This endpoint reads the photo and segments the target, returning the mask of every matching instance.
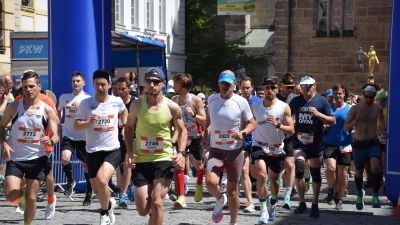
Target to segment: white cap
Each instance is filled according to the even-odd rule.
[[[303,76],[300,82],[300,84],[314,84],[315,82],[316,81],[312,78],[308,76],[304,76],[304,78]]]
[[[202,99],[205,99],[205,95],[202,93],[200,93],[196,96]]]
[[[174,81],[173,80],[169,80],[167,84],[167,92],[170,93],[175,93],[174,88],[173,90],[174,85]]]

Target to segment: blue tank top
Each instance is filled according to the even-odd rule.
[[[324,137],[324,141],[325,143],[337,146],[346,146],[352,143],[353,139],[351,135],[351,130],[345,132],[343,129],[344,124],[346,120],[350,108],[349,104],[346,103],[346,104],[343,109],[339,110],[335,108],[334,104],[331,104],[331,107],[334,113],[334,115],[336,119],[336,125],[334,126],[330,126],[327,131],[326,135]]]

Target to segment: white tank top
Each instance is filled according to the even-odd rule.
[[[197,137],[202,136],[202,128],[200,124],[187,112],[186,107],[187,106],[191,107],[194,112],[195,110],[191,105],[191,98],[192,96],[190,95],[185,105],[181,106],[180,107],[182,111],[182,117],[189,137]],[[175,104],[176,102],[179,106],[179,102],[180,96],[178,95],[175,100]]]
[[[253,103],[253,110],[256,122],[256,128],[253,133],[253,137],[252,146],[257,146],[262,147],[265,155],[272,156],[278,156],[285,153],[283,149],[284,145],[283,140],[285,138],[285,134],[271,124],[267,122],[268,115],[272,115],[276,118],[277,122],[280,122],[283,126],[283,119],[285,108],[287,104],[277,99],[277,101],[274,106],[266,108],[263,104],[263,101]]]
[[[33,114],[27,114],[24,108],[23,103],[23,99],[19,100],[17,112],[12,120],[12,124],[9,138],[7,142],[10,147],[15,151],[10,153],[11,160],[16,161],[25,161],[29,160],[36,159],[45,155],[44,149],[44,145],[40,144],[40,139],[43,135],[47,121],[44,117],[44,105],[45,103],[41,101],[39,109]]]

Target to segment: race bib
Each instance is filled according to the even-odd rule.
[[[312,133],[304,133],[298,132],[297,136],[299,141],[303,143],[303,145],[309,145],[313,144],[314,136],[314,134]]]
[[[16,140],[20,143],[40,144],[40,139],[42,134],[42,130],[39,128],[31,128],[19,127],[18,132],[18,140]]]
[[[380,144],[386,144],[386,137],[382,136],[380,136],[379,138],[378,136]]]
[[[140,148],[141,152],[149,154],[160,153],[162,153],[164,150],[164,138],[162,137],[146,137],[142,136],[141,139]]]
[[[94,123],[94,131],[113,131],[114,129],[114,115],[110,115],[106,116],[101,116],[99,120]]]
[[[215,144],[218,145],[228,144],[229,145],[234,144],[234,138],[232,138],[232,135],[236,132],[232,130],[225,131],[221,130],[215,130],[214,136],[215,138]]]
[[[272,144],[274,145],[266,143],[258,142],[260,144],[263,151],[266,156],[279,157],[279,148],[281,144]]]
[[[340,153],[343,154],[347,153],[352,152],[352,146],[350,145],[346,145],[348,146],[339,146],[340,150]]]
[[[71,106],[67,106],[65,107],[66,109],[66,118],[75,118],[77,112],[77,108]]]
[[[124,126],[124,124],[123,124],[121,119],[119,114],[118,117],[118,125],[121,130]]]

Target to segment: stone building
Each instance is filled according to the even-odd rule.
[[[9,74],[11,66],[10,65],[10,31],[14,31],[14,0],[1,0],[0,3],[0,12],[1,10],[0,19],[0,74]]]

